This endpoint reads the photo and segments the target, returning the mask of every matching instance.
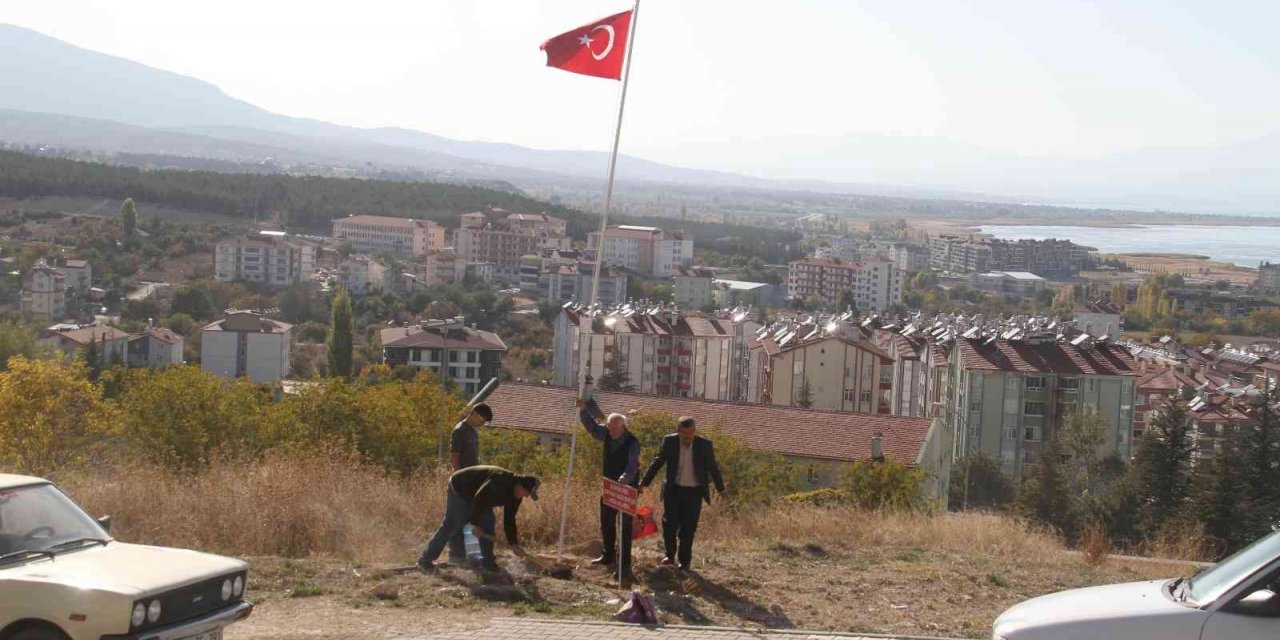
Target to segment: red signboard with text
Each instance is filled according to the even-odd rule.
[[[602,478],[603,484],[603,503],[609,507],[632,516],[636,515],[638,499],[638,490],[624,483],[607,478]]]

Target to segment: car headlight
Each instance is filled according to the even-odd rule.
[[[146,621],[147,609],[145,605],[141,603],[136,603],[133,608],[131,616],[131,625],[134,627],[140,626]]]
[[[162,606],[160,600],[157,599],[152,601],[147,608],[147,622],[154,623],[158,621],[162,612]]]
[[[230,578],[224,580],[221,586],[221,598],[224,602],[231,598],[233,591],[233,582]]]
[[[239,597],[243,595],[244,591],[245,584],[245,580],[243,576],[237,576],[234,581],[233,586],[233,596]]]

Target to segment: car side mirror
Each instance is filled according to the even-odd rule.
[[[112,521],[112,517],[108,515],[97,518],[97,522],[105,531],[110,532]]]

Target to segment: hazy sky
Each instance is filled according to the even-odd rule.
[[[1261,0],[947,0],[904,2],[900,0],[642,0],[623,150],[657,160],[703,166],[736,159],[739,148],[784,154],[824,136],[871,135],[937,136],[1001,152],[1087,156],[1144,146],[1214,144],[1280,132],[1280,47],[1276,39],[1280,2]],[[0,4],[0,20],[32,28],[75,44],[210,81],[234,96],[281,113],[359,126],[405,126],[456,138],[501,141],[545,148],[608,148],[619,83],[547,69],[538,45],[548,37],[630,6],[625,0],[452,0],[309,2],[226,0],[212,4],[150,0],[6,0]]]

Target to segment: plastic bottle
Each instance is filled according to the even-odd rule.
[[[475,534],[472,525],[469,524],[464,526],[463,532],[467,559],[471,562],[477,563],[482,560],[482,554],[479,543],[479,539]]]

